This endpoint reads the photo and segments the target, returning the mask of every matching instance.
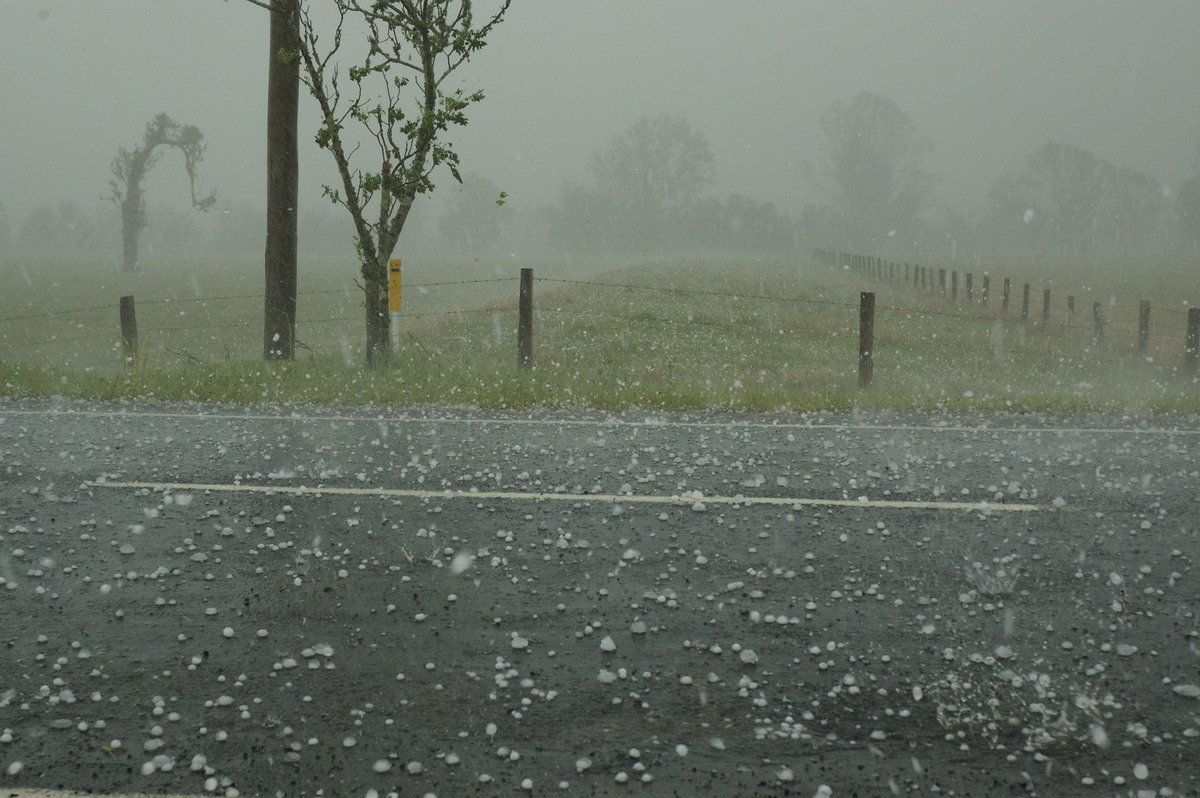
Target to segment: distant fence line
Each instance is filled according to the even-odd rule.
[[[876,256],[858,255],[832,250],[816,249],[813,257],[827,264],[851,269],[869,279],[902,284],[919,293],[943,298],[950,306],[974,305],[988,310],[992,299],[991,274],[984,273],[977,293],[974,275],[969,272],[961,274],[956,270],[926,268],[918,264],[900,263]],[[1140,299],[1136,306],[1092,302],[1090,310],[1090,324],[1093,342],[1102,342],[1107,334],[1136,336],[1136,350],[1140,355],[1148,352],[1151,340],[1151,302]],[[1052,290],[1044,287],[1040,293],[1040,318],[1034,323],[1031,315],[1034,292],[1031,282],[1020,285],[1020,309],[1017,317],[1022,325],[1031,325],[1046,329],[1077,329],[1076,296],[1069,293],[1066,298],[1066,323],[1053,321]],[[1187,317],[1184,335],[1159,332],[1157,337],[1183,341],[1183,364],[1185,373],[1196,374],[1200,344],[1200,307],[1191,307],[1186,310],[1159,307],[1158,311]],[[994,318],[1013,320],[1014,289],[1016,285],[1010,278],[1004,277],[1000,291],[999,316]],[[1105,310],[1130,310],[1137,309],[1136,322],[1129,331],[1113,328]],[[961,314],[946,313],[954,316],[965,317]]]

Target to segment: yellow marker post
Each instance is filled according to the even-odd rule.
[[[393,349],[399,349],[399,315],[402,305],[402,268],[401,259],[389,259],[389,304],[392,343]]]
[[[402,268],[401,259],[391,259],[389,262],[389,310],[392,312],[400,312],[402,308]]]

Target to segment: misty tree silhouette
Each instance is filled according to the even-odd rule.
[[[147,126],[142,143],[132,149],[120,147],[112,163],[112,201],[120,208],[122,224],[123,271],[138,271],[138,240],[147,223],[145,195],[141,185],[143,180],[161,156],[155,152],[161,146],[175,147],[183,153],[190,186],[193,207],[199,210],[207,210],[215,205],[215,191],[204,197],[198,197],[196,191],[196,167],[203,158],[205,147],[203,135],[197,127],[191,125],[181,126],[163,113],[156,116]]]

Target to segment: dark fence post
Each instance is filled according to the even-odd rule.
[[[1069,295],[1067,300],[1068,312],[1068,326],[1073,326],[1075,315],[1075,295]]]
[[[1151,306],[1149,301],[1145,300],[1141,300],[1139,304],[1139,322],[1138,345],[1138,353],[1145,353],[1148,347],[1150,332],[1150,314]]]
[[[1187,323],[1184,366],[1185,373],[1194,376],[1197,372],[1197,362],[1200,357],[1200,308],[1189,308]]]
[[[985,274],[983,277],[981,296],[981,302],[986,307],[989,301],[990,295],[990,275]]]
[[[968,304],[973,303],[974,292],[973,291],[973,277],[972,273],[967,273],[965,276],[965,283],[966,299]]]
[[[951,272],[951,297],[953,302],[957,303],[958,297],[958,282],[959,282],[957,269]]]
[[[1011,282],[1010,278],[1005,278],[1003,286],[1002,303],[1002,313],[1007,315],[1010,303],[1011,287]]]
[[[875,292],[860,292],[860,333],[858,375],[859,379],[859,388],[865,390],[871,386],[873,377],[873,346],[874,326]]]
[[[1102,312],[1102,306],[1100,302],[1093,302],[1093,309],[1094,333],[1093,337],[1095,342],[1099,343],[1103,340],[1104,330],[1104,326]]]
[[[1028,283],[1023,284],[1023,291],[1021,317],[1021,323],[1024,324],[1028,321],[1031,285]]]
[[[132,366],[138,357],[138,334],[134,299],[133,295],[120,296],[119,313],[122,345],[126,366]]]
[[[532,368],[533,362],[533,268],[522,268],[520,275],[518,331],[518,364],[520,368],[527,369]]]
[[[947,293],[947,269],[941,268],[938,272],[938,285],[939,295],[944,297]]]
[[[1043,303],[1041,324],[1043,327],[1048,326],[1050,322],[1051,302],[1051,289],[1044,289],[1043,296]]]

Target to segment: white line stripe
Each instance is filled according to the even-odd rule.
[[[1005,512],[1034,512],[1046,509],[1039,505],[1010,503],[917,501],[775,497],[589,494],[464,491],[438,491],[374,488],[316,487],[308,486],[149,482],[125,481],[119,482],[99,481],[85,483],[97,488],[146,489],[197,492],[238,492],[295,495],[338,495],[430,499],[474,499],[528,501],[553,501],[690,505],[700,502],[704,504],[851,507],[909,509],[958,510]]]
[[[5,798],[101,798],[105,796],[112,798],[202,798],[202,796],[170,795],[135,793],[113,793],[103,794],[68,791],[34,789],[30,788],[7,787],[0,789],[0,794]]]
[[[0,414],[133,418],[141,417],[175,419],[233,421],[276,421],[360,423],[474,424],[562,426],[741,429],[809,430],[912,431],[963,433],[1125,434],[1134,435],[1200,435],[1200,428],[1088,428],[957,426],[883,424],[770,422],[735,421],[725,422],[698,422],[660,420],[634,421],[612,417],[601,419],[423,417],[413,416],[377,416],[221,414],[83,410],[32,410],[0,408]]]

